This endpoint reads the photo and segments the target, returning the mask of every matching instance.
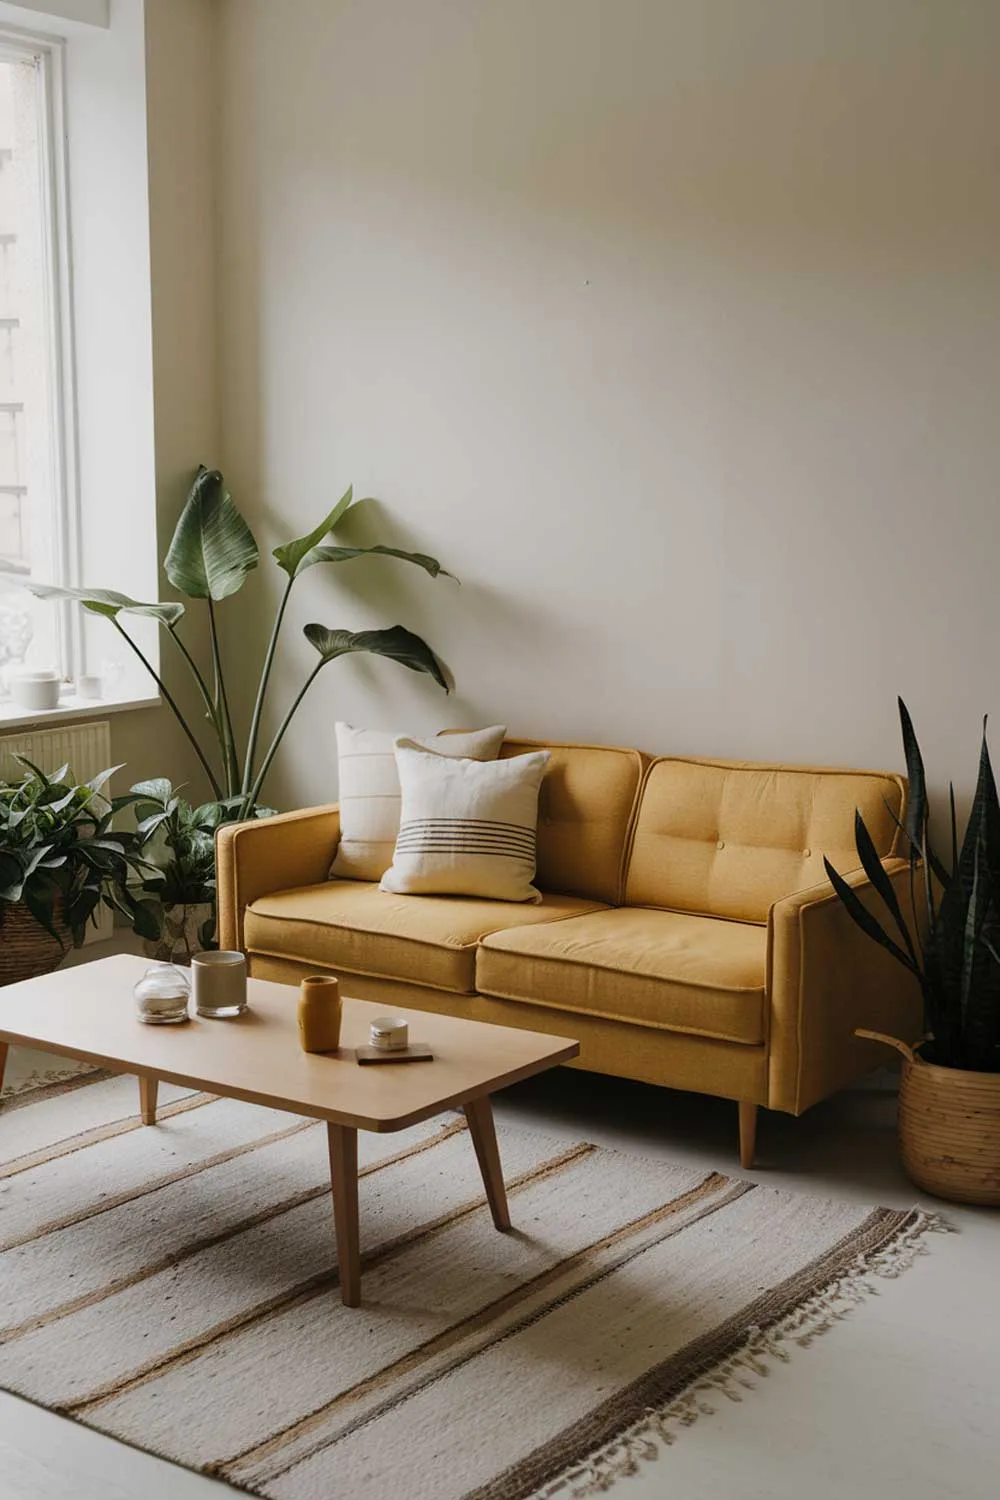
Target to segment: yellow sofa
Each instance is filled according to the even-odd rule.
[[[860,808],[903,906],[909,904],[907,862],[896,855],[907,784],[896,774],[670,757],[651,759],[632,749],[554,744],[540,799],[537,882],[544,895],[538,906],[462,898],[390,895],[370,883],[326,878],[340,832],[335,805],[223,828],[217,837],[220,944],[246,951],[252,975],[292,983],[317,970],[340,975],[352,995],[577,1037],[582,1047],[576,1067],[738,1100],[741,1162],[752,1162],[758,1106],[798,1113],[884,1060],[884,1051],[853,1036],[859,1025],[906,1037],[920,1034],[920,995],[909,975],[853,925],[832,891],[822,865],[826,854],[866,901],[872,894],[853,845],[854,810]],[[507,742],[505,756],[539,747],[531,742]]]

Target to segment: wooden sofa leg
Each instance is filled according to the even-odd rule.
[[[739,1150],[741,1168],[750,1169],[754,1163],[758,1110],[757,1104],[740,1101],[738,1106],[739,1114]]]

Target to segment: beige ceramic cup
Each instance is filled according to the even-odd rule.
[[[193,993],[196,1015],[211,1019],[236,1017],[247,1009],[247,979],[246,960],[243,952],[220,950],[199,952],[192,956]]]

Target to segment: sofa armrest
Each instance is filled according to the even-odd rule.
[[[321,883],[327,878],[340,836],[339,808],[333,805],[306,809],[262,819],[222,826],[216,833],[216,866],[219,944],[222,949],[239,950],[244,948],[244,912],[259,897],[276,891]]]
[[[873,1028],[910,1041],[922,1032],[922,1004],[918,982],[894,958],[858,928],[827,881],[776,902],[768,913],[767,988],[770,1003],[767,1106],[796,1114],[886,1060],[884,1048],[854,1036],[855,1027]],[[913,921],[908,860],[894,857],[882,860],[907,921]],[[885,926],[890,920],[862,869],[844,877],[865,905],[875,911]]]

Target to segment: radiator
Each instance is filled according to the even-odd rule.
[[[73,778],[79,782],[86,782],[111,765],[110,727],[108,721],[72,723],[58,729],[42,730],[0,737],[0,778],[17,780],[24,772],[14,757],[19,754],[34,762],[43,772],[50,774],[68,762]],[[88,924],[86,944],[110,939],[113,934],[113,914],[102,906],[97,915],[97,926]]]

